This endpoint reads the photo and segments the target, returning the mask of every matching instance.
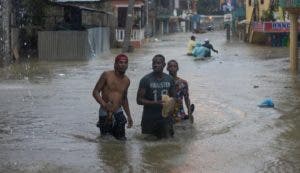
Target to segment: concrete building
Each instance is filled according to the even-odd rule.
[[[108,12],[98,10],[100,7],[100,1],[80,1],[72,2],[58,1],[49,3],[46,13],[45,19],[44,29],[38,31],[38,57],[42,60],[86,60],[92,57],[97,57],[110,50],[110,27],[113,26],[113,15]]]
[[[299,33],[300,27],[299,23],[300,9],[300,0],[288,1],[284,0],[280,0],[279,2],[280,4],[279,5],[287,11],[289,15],[291,23],[290,30],[290,37],[289,35],[290,41],[290,68],[293,73],[297,73],[298,71],[298,54],[299,56],[298,48],[300,44],[299,43]]]
[[[246,0],[246,22],[248,25],[246,30],[248,37],[248,41],[252,43],[261,43],[266,44],[272,46],[287,46],[289,41],[288,42],[288,37],[290,26],[290,21],[288,17],[286,12],[285,14],[282,9],[279,5],[279,1],[265,0]]]
[[[133,24],[131,32],[131,38],[130,40],[131,44],[134,48],[138,48],[142,47],[143,44],[145,39],[145,35],[146,15],[146,9],[143,0],[135,0],[135,2],[133,10]],[[115,38],[117,42],[117,46],[120,47],[123,43],[125,36],[126,21],[128,5],[128,0],[111,0],[112,11],[117,20],[116,19]]]

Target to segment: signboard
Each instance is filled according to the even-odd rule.
[[[253,30],[257,32],[276,33],[285,33],[290,32],[290,22],[254,22],[253,25]],[[300,31],[300,26],[299,24],[298,31]]]
[[[264,23],[262,22],[253,22],[253,30],[259,32],[264,32]]]
[[[265,22],[265,32],[289,32],[290,30],[290,23],[288,22]]]
[[[231,22],[232,20],[232,14],[224,14],[224,22]]]

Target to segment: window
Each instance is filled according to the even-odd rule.
[[[125,7],[122,7],[118,8],[118,27],[125,27],[126,25],[127,10],[127,8]]]

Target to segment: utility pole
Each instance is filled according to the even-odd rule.
[[[148,36],[149,32],[149,0],[145,0],[145,4],[146,14],[146,21],[145,34],[147,38],[149,35]]]
[[[135,2],[135,0],[129,0],[128,5],[127,12],[126,23],[125,34],[123,44],[122,52],[132,52],[133,50],[133,48],[130,42],[131,38],[132,21],[133,15],[133,9]]]
[[[232,14],[230,13],[226,13],[228,14],[224,14],[224,22],[226,30],[226,36],[228,42],[230,39],[231,28],[232,18]]]
[[[1,0],[0,3],[0,66],[3,66],[8,65],[9,62],[11,57],[10,40],[10,22],[11,4],[11,0]]]

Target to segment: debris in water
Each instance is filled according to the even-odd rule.
[[[258,107],[265,108],[273,108],[274,107],[274,103],[273,103],[272,99],[265,99],[262,103],[258,105]]]

